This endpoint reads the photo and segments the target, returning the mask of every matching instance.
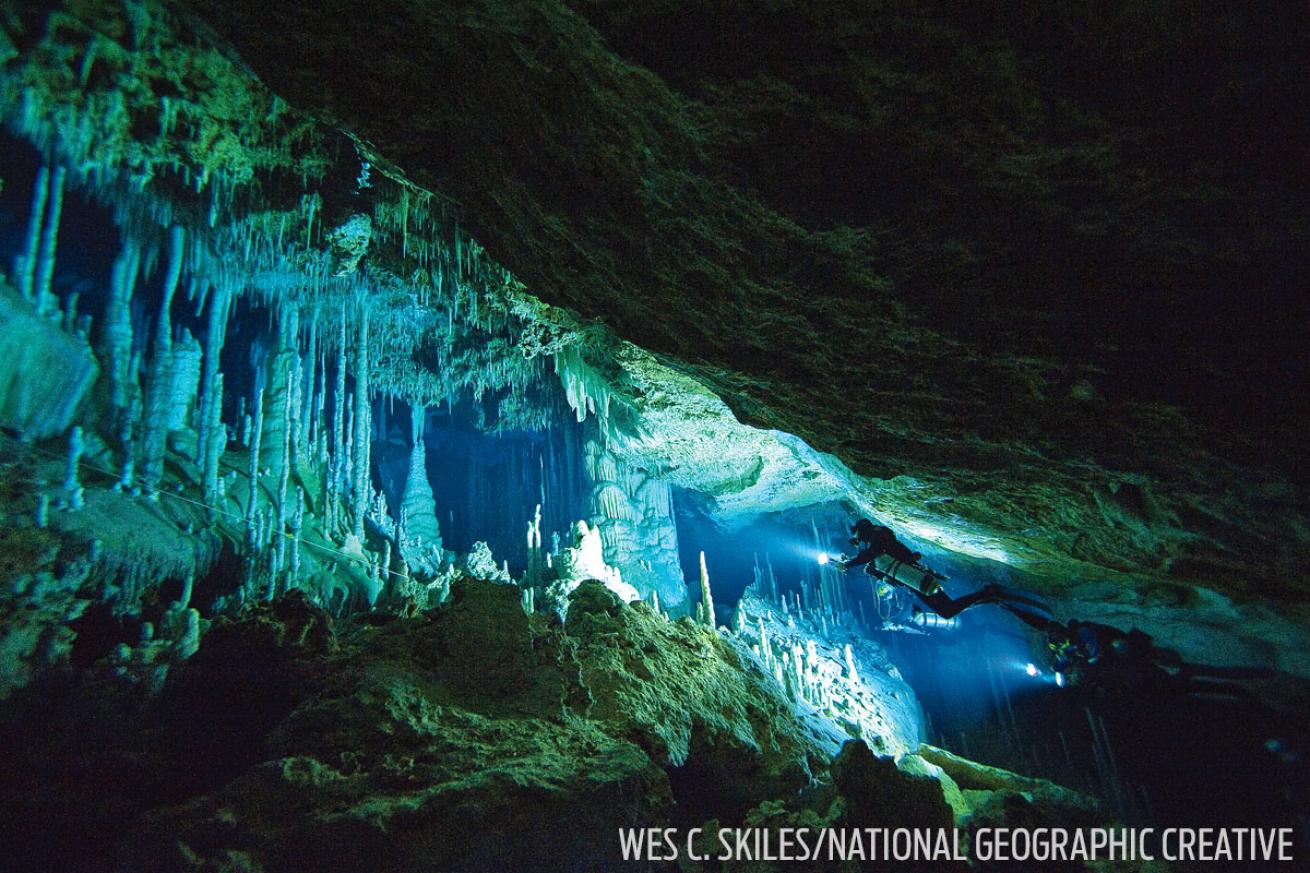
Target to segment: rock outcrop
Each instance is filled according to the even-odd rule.
[[[85,399],[100,370],[85,342],[62,329],[58,323],[42,316],[5,282],[0,281],[0,425],[18,432],[27,440],[45,439],[68,430],[80,403]]]
[[[800,817],[836,825],[948,827],[972,808],[959,800],[962,788],[980,803],[1001,790],[1016,791],[1050,815],[1065,816],[1070,805],[1054,786],[961,761],[935,749],[896,760],[877,756],[818,715],[798,716],[773,678],[716,632],[688,620],[670,621],[640,603],[625,605],[599,583],[585,583],[574,592],[567,622],[524,613],[513,587],[463,579],[454,585],[448,603],[414,618],[340,626],[298,592],[214,623],[197,654],[171,671],[160,693],[124,684],[107,660],[49,697],[50,687],[28,689],[7,706],[0,733],[14,753],[1,799],[8,810],[25,801],[49,818],[6,816],[4,826],[15,864],[45,862],[64,869],[200,870],[559,869],[617,862],[620,827],[778,825]]]

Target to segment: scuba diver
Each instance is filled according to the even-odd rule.
[[[885,526],[875,525],[870,519],[861,518],[852,527],[852,536],[849,542],[852,546],[861,547],[861,551],[855,557],[843,562],[842,570],[868,563],[879,557],[886,555],[899,563],[914,566],[922,559],[922,554],[911,550],[897,539],[893,531]]]
[[[999,605],[1034,626],[1043,627],[1051,621],[1049,610],[1041,601],[1000,585],[992,584],[954,600],[943,590],[941,582],[947,578],[920,564],[923,555],[902,544],[888,527],[876,525],[865,517],[853,524],[850,543],[861,549],[854,558],[841,558],[832,563],[842,572],[864,564],[866,573],[889,585],[906,590],[929,610],[944,619],[949,619],[974,606],[987,603]],[[903,565],[923,574],[915,584],[898,577]],[[884,569],[879,569],[874,561],[884,556],[891,557],[891,563]],[[914,610],[916,622],[922,611],[917,605]]]
[[[1108,625],[1074,619],[1066,624],[1051,621],[1044,630],[1047,650],[1054,670],[1066,686],[1088,685],[1099,691],[1163,691],[1183,694],[1204,693],[1251,698],[1252,694],[1248,689],[1230,682],[1208,680],[1269,678],[1274,675],[1273,671],[1260,668],[1214,667],[1184,662],[1176,651],[1155,645],[1152,637],[1139,630],[1124,631]]]

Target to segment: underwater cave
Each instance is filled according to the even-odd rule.
[[[1215,14],[1192,0],[1082,4],[639,3],[526,0],[264,3],[248,0],[0,2],[0,747],[0,867],[38,871],[799,870],[1286,870],[1310,857],[1310,492],[1304,431],[1310,382],[1310,169],[1304,154],[1310,10],[1294,3]]]

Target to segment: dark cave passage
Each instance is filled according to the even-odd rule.
[[[1042,636],[999,607],[983,605],[961,615],[955,628],[920,628],[903,621],[906,595],[893,602],[876,597],[874,581],[854,570],[842,580],[862,616],[859,632],[880,644],[913,689],[926,719],[924,741],[977,761],[1044,778],[1106,799],[1122,822],[1137,827],[1286,827],[1309,839],[1310,769],[1304,756],[1310,737],[1305,721],[1273,682],[1212,681],[1213,693],[1160,692],[1149,686],[1121,689],[1058,686],[1045,656]],[[732,609],[766,563],[774,568],[779,589],[793,594],[816,583],[818,550],[836,554],[845,547],[851,510],[839,505],[761,517],[728,531],[712,522],[694,494],[679,498],[679,540],[683,570],[690,583],[698,577],[698,552],[706,552],[716,604]],[[942,565],[955,570],[947,587],[958,594],[1010,575],[1000,566],[976,577],[977,570],[939,554]],[[698,776],[679,775],[684,791]],[[1291,700],[1307,693],[1303,684]]]

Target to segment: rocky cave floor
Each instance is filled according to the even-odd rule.
[[[701,827],[710,850],[718,827],[906,827],[1087,826],[1116,820],[1115,803],[914,743],[915,695],[881,647],[850,628],[820,625],[814,614],[784,620],[766,597],[747,596],[726,628],[715,631],[688,618],[671,620],[644,602],[625,604],[598,582],[575,589],[565,621],[549,612],[526,614],[518,586],[463,578],[435,608],[331,615],[299,590],[222,614],[179,609],[183,577],[194,573],[197,600],[243,585],[246,571],[200,505],[161,496],[156,502],[112,491],[89,470],[87,505],[75,513],[52,510],[47,528],[33,524],[33,481],[57,477],[62,462],[6,440],[2,501],[11,511],[0,529],[6,596],[0,600],[8,695],[0,709],[0,743],[9,752],[0,798],[7,869],[172,871],[622,869],[620,827]],[[785,649],[799,639],[818,640],[825,692],[816,709],[794,694],[760,653],[764,634]],[[1258,691],[1297,708],[1305,689],[1292,682]],[[854,645],[862,681],[848,681],[841,651]],[[1221,775],[1225,755],[1186,753]],[[111,608],[124,599],[138,604],[129,622]],[[1193,730],[1222,744],[1222,728]],[[682,869],[731,869],[684,860]],[[1218,780],[1227,791],[1251,784]]]
[[[1097,802],[1073,791],[971,763],[927,746],[894,764],[819,717],[802,718],[740,642],[686,619],[670,621],[641,602],[626,606],[597,582],[576,590],[567,619],[525,614],[513,586],[457,581],[447,604],[410,618],[334,620],[297,591],[214,622],[197,654],[170,671],[156,694],[111,656],[82,671],[57,671],[14,695],[5,705],[0,740],[10,752],[3,792],[10,869],[267,870],[599,868],[619,862],[618,828],[637,826],[702,826],[713,841],[716,826],[904,826],[1087,825],[1107,819]]]

